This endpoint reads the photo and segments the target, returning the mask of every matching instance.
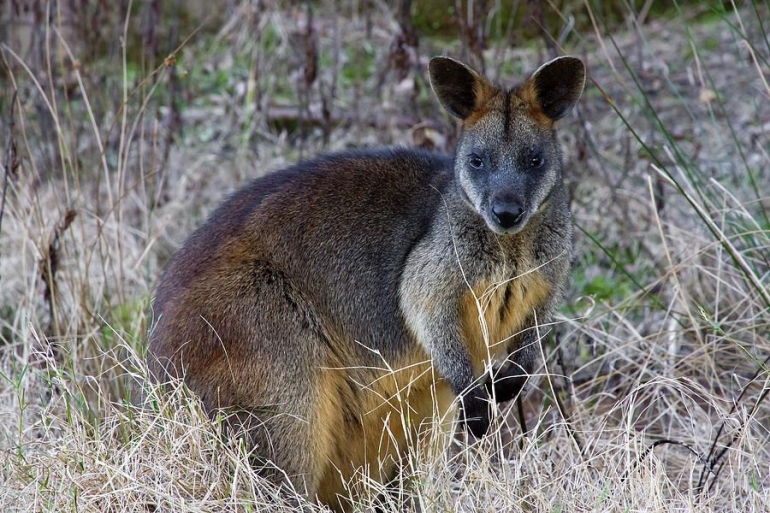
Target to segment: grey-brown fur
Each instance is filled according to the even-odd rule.
[[[356,465],[380,463],[377,479],[389,479],[407,444],[398,438],[390,450],[372,441],[389,421],[390,402],[403,384],[400,377],[387,384],[388,368],[402,369],[411,386],[406,402],[416,421],[431,419],[432,412],[422,403],[439,389],[462,398],[463,421],[474,435],[482,436],[489,426],[489,360],[510,354],[509,381],[494,386],[497,401],[511,399],[519,390],[536,354],[537,332],[533,325],[547,323],[567,278],[572,247],[572,227],[553,122],[568,112],[583,91],[584,67],[577,58],[560,58],[544,66],[530,79],[513,90],[497,89],[460,62],[436,57],[430,64],[431,83],[440,101],[463,125],[455,158],[405,148],[328,155],[253,181],[226,201],[187,241],[165,271],[152,308],[156,321],[150,337],[148,361],[157,381],[167,374],[183,377],[210,411],[229,407],[248,419],[255,453],[277,465],[297,486],[337,509],[345,509],[339,473],[351,477]],[[477,299],[483,290],[491,290],[487,317],[496,340],[479,340]],[[434,371],[415,374],[405,369],[432,364]]]

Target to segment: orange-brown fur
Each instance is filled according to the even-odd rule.
[[[384,365],[379,369],[371,369],[358,373],[365,383],[358,383],[362,392],[358,399],[339,392],[345,388],[340,384],[350,370],[344,366],[324,368],[316,424],[323,430],[319,434],[319,452],[327,455],[325,464],[319,470],[319,501],[328,504],[335,504],[342,497],[356,493],[355,477],[362,472],[379,482],[391,479],[407,447],[416,445],[437,420],[445,419],[454,398],[447,384],[437,379],[429,359],[423,350],[418,349],[406,358],[389,368]],[[343,421],[340,404],[355,402],[360,413],[359,423]],[[344,437],[334,436],[339,433],[345,433]]]
[[[475,373],[482,374],[489,365],[503,359],[518,348],[511,346],[517,334],[526,327],[530,316],[545,302],[552,288],[536,269],[520,275],[479,284],[464,295],[462,306],[462,326],[464,337],[468,345]]]

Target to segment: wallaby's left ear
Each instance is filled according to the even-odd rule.
[[[565,116],[574,106],[580,98],[585,84],[586,72],[584,64],[580,59],[569,56],[563,56],[552,60],[542,65],[525,83],[525,90],[534,95],[533,99],[548,118],[555,121]]]

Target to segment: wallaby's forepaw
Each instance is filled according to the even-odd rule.
[[[466,429],[477,438],[481,438],[487,433],[490,423],[490,410],[489,397],[484,388],[477,387],[461,397],[460,418]]]
[[[493,376],[487,379],[485,383],[486,388],[491,397],[492,395],[497,403],[507,402],[515,398],[521,391],[528,377],[526,371],[519,365],[513,362],[506,362],[505,364],[494,371]]]

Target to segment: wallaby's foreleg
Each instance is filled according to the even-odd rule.
[[[474,436],[481,437],[487,432],[490,422],[490,406],[488,393],[474,374],[470,353],[463,339],[460,323],[461,316],[458,298],[462,296],[462,292],[449,293],[442,297],[424,297],[429,289],[420,287],[419,280],[409,280],[404,288],[411,289],[406,297],[419,298],[423,296],[422,300],[411,301],[407,304],[403,304],[408,324],[420,343],[424,346],[438,372],[449,384],[454,394],[460,398],[460,419]]]
[[[497,403],[507,402],[517,397],[521,392],[533,370],[534,364],[538,357],[541,341],[548,330],[541,324],[547,323],[551,316],[549,309],[541,308],[528,319],[527,326],[522,332],[514,337],[509,346],[509,354],[504,362],[492,370],[491,374],[487,379],[485,383],[487,390]]]
[[[491,374],[485,382],[486,389],[490,396],[498,403],[510,401],[520,394],[530,374],[530,369],[527,369],[515,361],[507,360],[493,369]]]

